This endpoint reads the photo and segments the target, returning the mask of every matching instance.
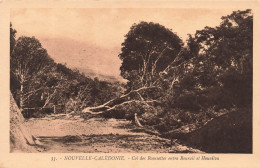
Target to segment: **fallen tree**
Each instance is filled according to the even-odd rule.
[[[121,118],[129,119],[135,121],[136,125],[143,127],[139,119],[138,120],[138,115],[140,115],[148,111],[155,111],[154,107],[156,104],[160,104],[160,100],[159,102],[161,88],[153,86],[154,87],[143,87],[136,90],[133,90],[128,93],[117,98],[111,100],[99,106],[93,107],[88,107],[82,110],[83,113],[86,113],[94,115],[102,115],[106,117]]]

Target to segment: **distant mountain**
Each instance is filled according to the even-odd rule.
[[[126,83],[126,80],[119,76],[117,77],[109,75],[105,75],[97,73],[93,70],[88,68],[75,68],[78,70],[83,73],[87,76],[93,79],[93,78],[97,77],[101,80],[111,82],[121,82]]]
[[[118,57],[120,50],[120,46],[109,48],[104,48],[97,44],[93,44],[88,42],[82,42],[71,39],[65,38],[52,38],[38,37],[42,43],[44,48],[46,48],[51,57],[58,63],[66,64],[66,66],[72,69],[78,69],[79,71],[92,78],[98,77],[100,80],[104,80],[112,82],[118,81],[121,82],[126,82],[120,75],[120,69],[121,61]]]

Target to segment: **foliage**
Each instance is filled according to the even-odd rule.
[[[245,11],[236,11],[229,15],[222,18],[222,23],[215,28],[206,27],[203,30],[199,31],[195,34],[196,40],[200,46],[202,52],[201,57],[203,71],[200,72],[198,77],[202,87],[205,89],[212,87],[219,87],[219,93],[225,98],[229,97],[229,101],[230,107],[234,105],[239,106],[252,106],[252,80],[253,36],[253,17],[250,10]]]
[[[19,37],[17,41],[15,39],[16,32],[10,24],[10,45],[11,55],[10,64],[11,62],[10,71],[10,85],[11,91],[24,116],[27,117],[37,117],[54,112],[54,107],[56,113],[67,112],[79,112],[84,108],[88,106],[96,106],[104,103],[112,98],[119,96],[123,91],[121,83],[117,82],[112,83],[104,81],[100,81],[98,78],[92,79],[82,74],[77,70],[72,70],[65,65],[54,62],[47,52],[42,46],[39,40],[34,37],[24,37],[26,36]]]
[[[171,62],[176,58],[182,47],[183,43],[181,39],[174,33],[170,30],[159,24],[153,23],[141,22],[138,24],[134,24],[130,29],[122,46],[122,51],[119,57],[123,61],[120,68],[122,76],[129,81],[129,87],[134,89],[145,86],[151,86],[158,76],[158,73],[167,67],[169,62]]]
[[[159,107],[155,106],[151,107],[154,109],[140,114],[141,120],[145,125],[152,125],[159,130],[164,131],[174,129],[191,124],[201,127],[205,123],[213,118],[228,112],[235,108],[250,108],[252,105],[252,75],[253,17],[250,9],[243,11],[234,11],[232,14],[222,17],[222,21],[218,27],[206,27],[196,32],[194,36],[189,35],[185,46],[177,35],[173,33],[168,29],[158,24],[142,22],[131,27],[122,46],[122,51],[119,56],[122,61],[121,74],[124,78],[128,80],[128,90],[137,90],[143,87],[156,87],[161,88],[161,92],[156,99],[160,103]],[[135,112],[138,109],[131,106]],[[156,64],[156,68],[152,69],[154,64]],[[158,58],[162,61],[155,62]],[[144,95],[144,100],[148,100]]]
[[[15,85],[19,88],[19,92],[18,92],[20,100],[19,101],[19,106],[22,112],[23,112],[25,104],[26,103],[27,103],[30,96],[32,92],[39,89],[40,88],[35,88],[35,85],[30,85],[31,81],[39,82],[40,76],[45,73],[46,73],[53,63],[53,61],[49,56],[47,52],[42,46],[41,44],[36,38],[32,37],[27,37],[21,36],[23,37],[18,38],[11,54],[11,60],[10,67],[12,80],[10,81],[15,81]]]

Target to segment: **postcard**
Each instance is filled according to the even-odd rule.
[[[166,1],[51,1],[1,0],[0,7],[1,22],[0,26],[1,44],[1,116],[0,167],[67,167],[71,168],[80,167],[154,167],[260,167],[259,134],[260,125],[258,109],[259,105],[259,61],[257,47],[259,43],[259,3],[255,1],[192,1],[188,2]]]

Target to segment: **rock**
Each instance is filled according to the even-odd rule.
[[[21,112],[16,104],[15,100],[14,100],[12,95],[10,92],[10,151],[13,152],[37,152],[36,148],[35,148],[31,145],[36,145],[35,139],[33,137],[30,133],[28,129],[24,124],[24,118],[21,113]]]

